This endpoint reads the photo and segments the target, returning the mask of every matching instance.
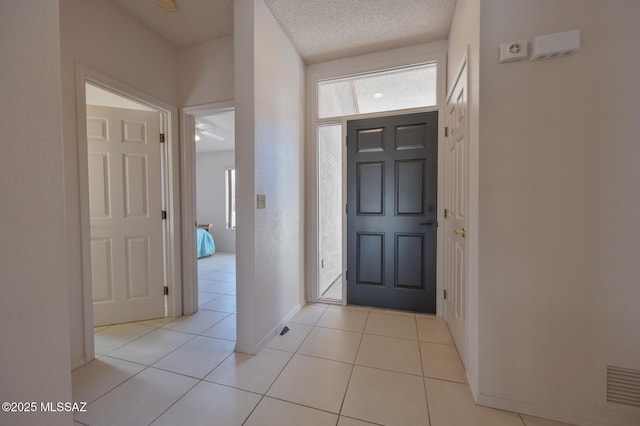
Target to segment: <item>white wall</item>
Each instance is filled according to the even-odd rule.
[[[640,251],[640,228],[638,224],[640,168],[636,165],[640,154],[639,86],[640,66],[637,43],[640,38],[640,2],[629,0],[602,1],[594,0],[484,0],[481,9],[480,120],[480,402],[548,417],[583,425],[640,425],[640,411],[628,414],[598,407],[598,379],[604,365],[611,364],[640,370],[640,319],[637,256]],[[582,48],[575,56],[547,61],[498,64],[498,45],[503,42],[577,28],[582,30]]]
[[[468,116],[469,121],[468,136],[470,148],[469,195],[469,235],[467,248],[469,288],[468,286],[466,329],[466,354],[461,354],[464,360],[467,378],[473,395],[477,399],[479,391],[478,387],[479,373],[479,333],[478,329],[479,321],[478,251],[479,238],[482,238],[482,231],[478,225],[478,153],[481,142],[479,138],[479,75],[480,61],[479,57],[480,49],[480,0],[458,0],[456,6],[449,36],[447,63],[447,94],[455,83],[465,57],[467,58],[468,88]]]
[[[75,367],[85,362],[83,320],[82,254],[81,240],[77,126],[76,120],[75,67],[78,62],[112,78],[173,105],[177,105],[177,50],[126,13],[112,1],[60,0],[60,39],[62,66],[62,93],[65,169],[65,200],[67,227],[69,287],[70,291],[72,363]]]
[[[213,234],[216,247],[216,251],[229,252],[236,252],[235,229],[227,229],[226,220],[225,169],[235,167],[235,151],[229,151],[213,152],[200,153],[196,154],[196,183],[197,223],[213,223]]]
[[[237,350],[254,353],[267,343],[285,321],[296,312],[303,300],[303,196],[304,174],[303,170],[304,108],[304,65],[296,50],[277,23],[263,0],[241,0],[235,2],[235,63],[236,141],[238,184],[238,228],[237,233],[238,273],[238,339]],[[266,194],[266,209],[255,210],[255,194]]]
[[[179,100],[181,106],[192,106],[223,101],[232,100],[234,96],[234,43],[233,36],[227,36],[180,49],[178,55],[178,80]]]
[[[0,339],[4,348],[0,352],[0,401],[71,401],[71,383],[69,353],[69,310],[67,276],[67,256],[65,240],[65,219],[60,77],[59,23],[58,2],[49,0],[7,0],[0,3],[0,50],[4,58],[0,63],[0,127],[3,133],[0,148],[0,191],[2,198],[0,206],[0,278],[2,293],[0,300]],[[0,424],[23,425],[45,424],[52,425],[66,425],[71,423],[71,415],[67,413],[55,414],[39,412],[39,404],[37,413],[0,413]]]

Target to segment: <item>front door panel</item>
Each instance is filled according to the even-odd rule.
[[[347,254],[348,274],[348,303],[431,313],[435,313],[436,242],[437,150],[438,123],[437,112],[348,121],[348,172]]]

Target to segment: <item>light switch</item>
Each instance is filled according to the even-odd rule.
[[[265,209],[266,207],[266,195],[264,194],[257,194],[257,209]]]

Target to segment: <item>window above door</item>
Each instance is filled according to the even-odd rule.
[[[317,90],[318,98],[318,119],[329,118],[424,107],[435,106],[437,102],[437,63],[429,63],[398,69],[381,71],[367,74],[323,81],[318,82]]]

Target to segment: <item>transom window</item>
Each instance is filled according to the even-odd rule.
[[[437,102],[437,63],[430,63],[399,69],[383,71],[356,76],[318,82],[318,119],[330,118],[396,110],[435,106]]]

